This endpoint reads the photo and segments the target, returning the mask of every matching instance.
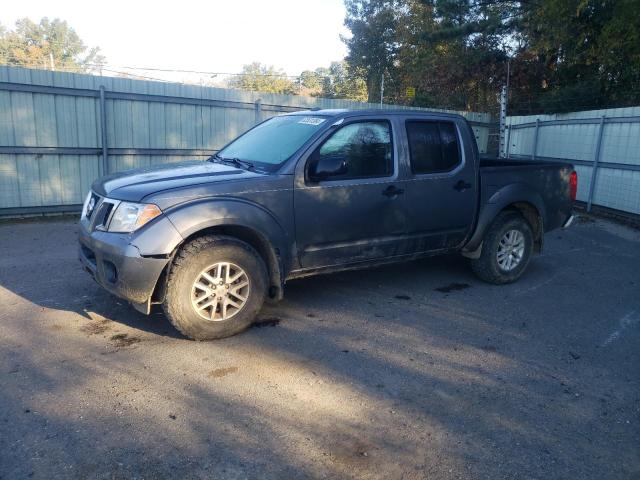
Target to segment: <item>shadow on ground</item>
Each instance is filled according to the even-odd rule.
[[[63,223],[0,226],[0,305],[0,350],[3,384],[0,394],[0,476],[4,478],[32,477],[107,478],[469,478],[634,478],[640,475],[640,411],[638,334],[634,318],[640,310],[638,295],[639,243],[591,225],[549,236],[546,255],[535,259],[525,279],[503,288],[482,284],[471,275],[463,258],[448,257],[300,280],[288,284],[285,301],[262,312],[263,327],[223,341],[205,343],[188,341],[171,328],[158,310],[147,318],[103,291],[82,271],[75,257],[74,224]]]

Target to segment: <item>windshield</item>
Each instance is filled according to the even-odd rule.
[[[319,116],[290,115],[274,117],[252,129],[217,153],[217,157],[223,159],[237,159],[247,162],[270,165],[279,165],[290,157],[316,132],[322,127],[327,118]]]

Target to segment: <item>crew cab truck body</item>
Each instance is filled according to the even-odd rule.
[[[80,222],[80,260],[94,279],[108,291],[131,302],[139,310],[148,314],[151,304],[159,303],[174,326],[193,339],[213,339],[235,334],[251,324],[265,299],[281,299],[286,280],[318,273],[377,265],[455,251],[470,258],[472,268],[482,279],[496,284],[512,282],[522,275],[533,252],[541,251],[545,232],[570,224],[577,179],[571,164],[480,158],[472,128],[461,115],[407,111],[365,111],[321,110],[289,114],[266,120],[229,144],[208,161],[192,161],[118,173],[95,181],[87,197]]]

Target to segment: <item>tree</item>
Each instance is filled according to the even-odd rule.
[[[105,60],[97,47],[90,48],[84,44],[73,28],[69,26],[67,22],[59,19],[50,20],[45,17],[38,24],[26,18],[16,21],[14,30],[8,30],[0,24],[0,63],[35,68],[58,69],[68,71],[84,72],[98,70]]]
[[[296,90],[296,85],[286,75],[282,70],[277,70],[272,66],[264,65],[258,62],[254,62],[243,66],[242,73],[231,78],[227,84],[231,87],[246,90],[285,94],[293,94]]]
[[[304,95],[314,96],[328,98],[336,98],[363,101],[367,101],[367,91],[364,77],[345,61],[339,62],[332,62],[329,68],[320,67],[312,71],[303,71],[300,76],[300,81],[302,88],[300,93]]]
[[[637,12],[640,5],[637,0],[543,0],[538,3],[524,4],[521,13],[521,46],[515,56],[515,65],[518,70],[525,70],[527,75],[518,75],[514,84],[514,98],[517,109],[541,111],[566,111],[590,108],[631,105],[640,101],[640,17]]]
[[[353,68],[345,61],[340,62],[332,62],[329,68],[321,67],[311,70],[303,71],[295,81],[286,76],[282,71],[270,66],[263,65],[257,62],[244,66],[241,74],[233,77],[229,80],[228,85],[233,88],[274,93],[297,94],[316,97],[350,99],[365,102],[367,98],[365,81],[360,72]]]
[[[322,89],[322,96],[326,98],[335,98],[348,99],[358,101],[368,101],[366,82],[363,75],[345,61],[339,62],[332,62],[328,70],[328,75],[325,76]]]
[[[302,87],[300,94],[308,96],[323,96],[323,89],[325,81],[330,74],[330,70],[324,67],[320,67],[312,71],[310,70],[303,71],[300,75],[300,83]]]
[[[396,37],[396,31],[398,24],[398,17],[402,14],[400,2],[393,0],[345,0],[347,15],[344,23],[353,35],[349,38],[342,38],[349,50],[346,60],[355,69],[364,73],[368,96],[368,102],[380,101],[378,94],[382,75],[393,71],[394,63],[398,48]]]
[[[369,100],[379,100],[380,76],[385,75],[385,98],[396,103],[409,103],[420,106],[496,111],[499,91],[506,82],[507,62],[511,64],[511,112],[526,113],[562,111],[599,107],[632,105],[640,101],[640,29],[639,0],[345,0],[347,11],[345,23],[353,35],[345,41],[349,50],[347,61],[361,71],[366,80]],[[416,87],[416,96],[413,101],[406,96],[407,87]]]
[[[486,0],[479,6],[471,1],[454,0],[345,0],[347,10],[346,25],[353,35],[345,41],[349,49],[348,62],[362,71],[366,79],[369,101],[380,101],[380,78],[385,77],[385,100],[389,102],[453,108],[476,108],[495,102],[495,92],[487,86],[495,81],[493,74],[483,78],[475,74],[480,68],[495,72],[497,63],[504,62],[505,54],[498,49],[497,32],[507,29],[501,27],[503,10],[489,8]],[[418,91],[415,99],[406,98],[407,87],[413,87]]]

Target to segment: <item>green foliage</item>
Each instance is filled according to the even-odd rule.
[[[323,83],[322,96],[326,98],[335,98],[348,99],[358,101],[367,101],[367,89],[365,81],[361,73],[349,65],[345,60],[341,62],[332,62],[329,68],[328,76],[326,76]]]
[[[304,95],[328,98],[336,98],[363,101],[367,101],[367,92],[364,78],[353,67],[352,69],[347,62],[343,61],[341,62],[332,62],[329,68],[320,67],[313,71],[306,71],[302,72],[300,77],[302,88],[300,93]]]
[[[353,35],[345,40],[349,50],[347,60],[366,80],[369,101],[379,101],[380,77],[385,76],[385,101],[425,106],[488,111],[496,111],[499,91],[506,82],[507,60],[511,67],[510,85],[512,112],[564,111],[605,106],[621,106],[640,103],[640,0],[546,0],[526,1],[504,0],[345,0],[347,15],[345,23]],[[406,97],[407,87],[416,87],[416,99]]]
[[[242,74],[231,78],[228,85],[234,88],[274,93],[295,94],[328,98],[335,98],[350,99],[360,101],[367,101],[366,86],[363,78],[345,62],[341,62],[332,62],[329,68],[320,67],[312,71],[308,70],[301,73],[298,79],[292,80],[281,71],[255,62],[243,67]]]
[[[246,90],[285,94],[293,94],[296,90],[296,86],[286,75],[283,71],[277,70],[272,66],[264,65],[258,62],[254,62],[243,66],[241,74],[231,78],[228,83],[230,87]]]
[[[522,9],[521,18],[523,44],[514,57],[515,68],[528,72],[526,77],[519,76],[515,84],[517,100],[525,104],[529,103],[533,109],[557,111],[638,104],[640,98],[640,0],[545,0]]]
[[[325,80],[330,75],[329,69],[321,67],[312,71],[308,70],[304,71],[300,74],[300,81],[302,88],[300,93],[307,96],[321,96],[323,91]]]
[[[352,38],[343,38],[349,49],[347,61],[354,68],[363,72],[368,93],[368,102],[379,101],[379,96],[376,96],[380,89],[381,76],[382,72],[394,72],[394,63],[399,49],[397,32],[401,24],[401,18],[405,16],[406,6],[402,7],[401,2],[393,0],[345,0],[347,12],[345,24],[352,34]]]
[[[0,63],[35,68],[53,68],[68,71],[84,72],[98,69],[97,65],[104,64],[105,60],[97,47],[90,48],[85,45],[75,31],[64,21],[57,19],[50,20],[45,17],[38,24],[26,18],[17,21],[14,30],[8,30],[0,24]]]

